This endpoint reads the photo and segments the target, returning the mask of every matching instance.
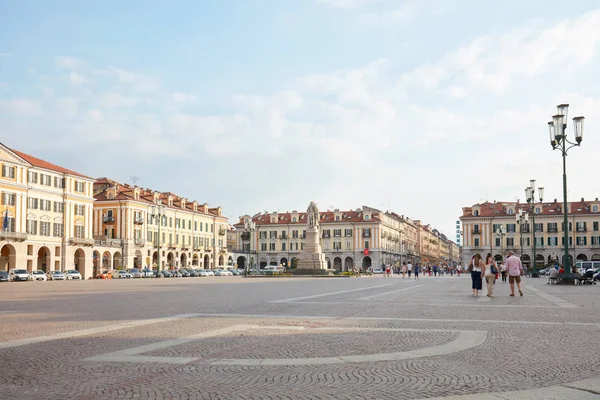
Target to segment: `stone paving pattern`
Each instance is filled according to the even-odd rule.
[[[508,285],[498,282],[494,299],[470,297],[470,280],[466,277],[423,278],[416,282],[395,278],[307,279],[246,279],[235,277],[158,280],[11,283],[0,286],[0,342],[146,319],[191,313],[218,314],[224,316],[202,316],[0,350],[0,399],[414,399],[543,388],[597,376],[600,369],[600,341],[595,340],[600,332],[599,286],[583,287],[547,286],[543,280],[526,279],[525,297],[508,298]],[[482,345],[452,354],[388,362],[349,363],[336,365],[256,366],[210,365],[218,359],[318,357],[414,350],[451,342],[459,334],[443,330],[487,330],[487,339]],[[203,357],[185,365],[84,361],[90,357],[241,324],[276,326],[306,326],[304,331],[250,329],[144,353],[167,357]],[[390,286],[274,304],[278,300],[386,285]],[[527,284],[577,307],[564,309],[528,289]],[[358,299],[416,285],[423,286],[366,300]],[[356,328],[405,328],[419,331],[369,331]],[[258,315],[254,317],[230,316],[226,314]]]

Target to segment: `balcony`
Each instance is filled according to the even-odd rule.
[[[140,217],[136,217],[136,219],[135,217],[133,223],[137,225],[143,225],[144,221],[144,219]]]
[[[334,248],[333,251],[334,253],[338,253],[342,252],[342,249],[340,248]]]
[[[580,233],[581,232],[587,232],[587,228],[585,227],[577,227],[576,230],[576,232]]]
[[[168,242],[168,246],[166,247],[171,248],[175,248],[176,246],[176,244],[172,242]]]
[[[134,243],[137,247],[138,246],[142,247],[146,245],[146,240],[142,238],[134,238]]]
[[[558,229],[556,228],[548,228],[548,232],[553,233],[557,233],[558,231]]]
[[[27,233],[15,232],[5,231],[1,231],[0,234],[0,240],[6,240],[23,241],[27,240],[28,236]]]
[[[78,246],[92,246],[95,244],[95,240],[90,238],[81,238],[71,237],[70,239],[69,237],[69,242],[71,245]]]
[[[281,235],[280,234],[279,239],[283,239],[284,240],[288,239],[287,235]]]
[[[477,235],[481,234],[481,231],[477,229],[476,230],[472,230],[472,234],[479,234]]]
[[[107,224],[112,224],[116,221],[115,220],[113,216],[109,216],[105,215],[103,218],[104,223]]]
[[[324,238],[330,238],[331,236],[331,235],[327,233],[323,233],[322,236]]]
[[[371,236],[370,233],[364,232],[362,235],[363,238],[367,238]]]
[[[524,227],[522,228],[521,228],[520,232],[523,233],[530,233],[530,229],[525,227]]]

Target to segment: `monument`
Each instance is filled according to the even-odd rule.
[[[324,255],[322,252],[320,241],[320,215],[317,205],[313,202],[311,202],[307,210],[306,219],[307,219],[305,245],[303,251],[299,253],[299,257],[296,269],[298,273],[308,273],[312,272],[321,274],[327,270],[327,263]]]

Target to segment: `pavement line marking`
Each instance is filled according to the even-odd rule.
[[[359,298],[358,300],[367,300],[382,296],[404,291],[413,289],[424,286],[422,285],[416,285],[418,286],[413,286],[405,288],[387,292],[377,294],[369,296]]]
[[[577,306],[562,299],[547,293],[538,288],[531,286],[527,286],[528,289],[532,291],[536,294],[544,299],[553,303],[557,305],[558,307],[563,308],[577,308]]]
[[[324,320],[354,320],[377,321],[391,321],[414,322],[441,322],[490,323],[505,324],[528,325],[568,326],[581,326],[594,327],[600,329],[600,323],[566,322],[544,321],[508,320],[463,319],[440,319],[418,318],[384,317],[353,317],[337,316],[281,315],[245,314],[240,314],[234,313],[230,314],[220,313],[201,313],[195,315],[200,317],[221,318],[250,318],[273,319],[287,319]]]
[[[214,361],[210,365],[262,366],[300,366],[330,364],[357,363],[365,362],[396,361],[417,358],[435,356],[452,354],[458,352],[483,344],[486,340],[488,335],[486,331],[461,331],[456,339],[444,344],[435,346],[407,351],[384,353],[311,358],[286,358],[272,359],[268,358],[252,359],[225,359]]]
[[[50,341],[62,339],[67,339],[124,329],[127,329],[159,323],[172,321],[200,316],[202,314],[182,314],[169,317],[150,319],[129,321],[123,323],[88,329],[65,332],[44,336],[21,339],[10,341],[0,342],[0,350]]]
[[[139,355],[141,354],[207,338],[223,335],[238,331],[243,331],[257,327],[257,325],[235,325],[229,327],[203,332],[193,335],[181,338],[167,340],[100,355],[84,359],[84,361],[117,362],[157,362],[173,364],[184,364],[201,359],[196,357],[175,357],[147,356]]]
[[[328,296],[348,293],[373,289],[390,286],[395,284],[383,284],[385,285],[372,286],[370,287],[354,289],[341,291],[331,292],[320,294],[293,298],[271,301],[274,303],[282,303],[300,300],[309,299]]]
[[[404,302],[402,297],[402,302],[397,304],[401,306],[408,306],[406,305],[415,306],[442,307],[506,307],[510,308],[514,307],[519,308],[558,308],[553,305],[532,305],[510,304],[480,304],[484,302],[477,302],[473,304],[465,303],[438,303],[412,302]],[[365,304],[365,301],[332,301],[328,302],[322,301],[289,301],[288,304]]]

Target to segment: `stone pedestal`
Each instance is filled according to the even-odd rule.
[[[327,262],[321,248],[319,234],[319,229],[316,227],[309,227],[306,232],[306,240],[304,250],[300,253],[296,269],[303,270],[327,270]]]

